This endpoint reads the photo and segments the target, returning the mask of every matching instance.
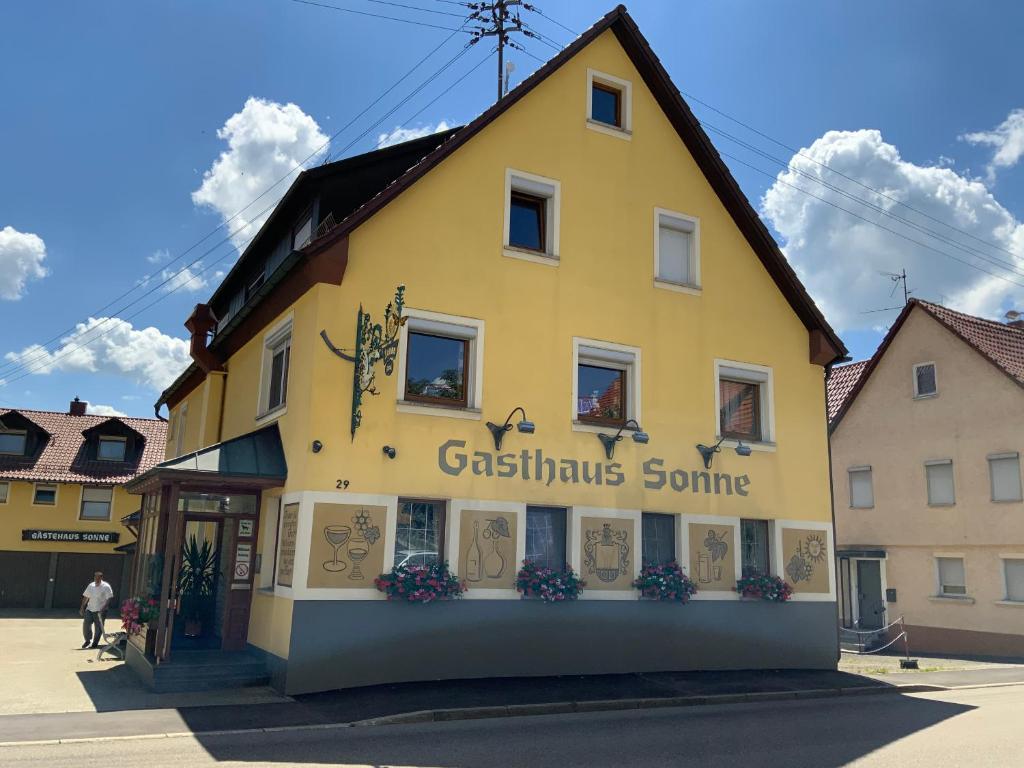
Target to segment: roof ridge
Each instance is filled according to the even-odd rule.
[[[66,411],[62,411],[15,407],[3,407],[0,411],[7,412],[30,413],[43,414],[58,416],[65,416],[71,418],[127,419],[150,422],[162,422],[162,420],[150,417],[88,413],[80,415],[71,414]]]
[[[920,299],[913,299],[925,308],[936,308],[959,316],[971,320],[991,325],[995,328],[1011,332],[1024,334],[1024,328],[1015,327],[1002,322],[964,312],[938,303]]]

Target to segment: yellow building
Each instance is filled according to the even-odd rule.
[[[176,553],[200,531],[236,563],[218,613],[207,616],[208,646],[250,650],[286,692],[299,692],[402,680],[704,668],[833,667],[838,654],[823,370],[845,352],[748,203],[628,14],[620,6],[472,123],[451,131],[303,172],[218,290],[189,317],[194,364],[161,396],[169,411],[168,461],[131,484],[146,496],[139,592],[170,596]],[[462,600],[428,606],[395,605],[374,588],[374,578],[397,565],[445,560],[469,588]],[[129,660],[155,683],[200,640],[181,631],[179,611],[138,640]],[[568,565],[587,582],[580,600],[555,606],[519,598],[514,577],[524,558],[559,570]],[[632,584],[643,562],[677,559],[700,589],[686,607],[642,602]],[[788,606],[740,600],[734,588],[740,574],[784,574],[791,563],[795,596]],[[401,284],[404,324],[386,323],[382,310]]]
[[[166,426],[159,420],[86,415],[86,403],[75,398],[67,412],[0,409],[0,608],[79,608],[84,587],[100,569],[120,600],[127,585],[129,560],[123,553],[134,545],[134,536],[121,520],[139,509],[139,499],[124,490],[124,483],[163,460]]]

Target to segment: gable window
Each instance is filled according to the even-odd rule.
[[[550,507],[528,506],[526,517],[526,546],[525,559],[541,567],[545,567],[557,572],[565,571],[566,562],[566,534],[567,512],[566,508]]]
[[[260,405],[260,416],[269,414],[283,408],[287,402],[288,377],[290,366],[290,352],[292,336],[292,325],[290,320],[267,336],[264,342],[262,385],[262,401]]]
[[[406,309],[407,322],[402,326],[398,356],[398,399],[400,411],[466,418],[479,418],[482,390],[483,322],[473,319],[456,317],[420,310]]]
[[[574,350],[576,361],[574,376],[574,420],[583,424],[622,426],[630,419],[639,420],[639,350],[611,343],[574,339]]]
[[[118,461],[124,461],[125,459],[127,440],[122,437],[116,437],[100,436],[97,451],[97,458],[101,460]]]
[[[752,364],[715,360],[716,392],[718,414],[717,437],[760,443],[771,443],[774,431],[773,404],[773,379],[771,368]]]
[[[587,127],[600,132],[626,139],[630,139],[632,127],[631,119],[632,93],[632,86],[629,81],[607,74],[588,69],[587,88]]]
[[[446,505],[438,501],[412,500],[400,500],[398,507],[394,556],[394,565],[429,565],[443,560]]]
[[[652,564],[656,565],[670,563],[676,561],[675,530],[675,515],[668,514],[642,513],[642,561],[644,565]]]
[[[307,212],[293,231],[293,239],[292,246],[293,250],[300,250],[311,242],[312,236],[312,215]]]
[[[558,181],[518,171],[506,169],[504,232],[504,255],[535,261],[539,259],[544,263],[550,263],[558,258],[560,185]]]
[[[937,394],[937,386],[936,369],[934,363],[922,363],[913,366],[914,390],[914,396],[920,398],[933,396]]]
[[[52,484],[36,483],[34,487],[33,504],[40,505],[52,506],[56,504],[57,492],[57,484]]]
[[[928,504],[934,506],[946,506],[955,504],[955,495],[953,465],[952,460],[948,459],[925,461],[928,500]]]
[[[966,596],[965,571],[963,557],[936,557],[938,577],[939,594],[943,596]]]
[[[693,217],[660,209],[655,209],[655,282],[658,287],[700,289],[699,261],[699,220]]]
[[[25,455],[27,436],[27,431],[19,431],[9,430],[7,431],[0,431],[0,454],[9,455]]]
[[[769,535],[770,529],[769,522],[765,520],[755,520],[743,519],[740,526],[741,572],[743,577],[760,576],[769,575],[770,568],[769,545]]]
[[[1016,602],[1024,602],[1024,559],[1018,558],[1003,558],[1003,563],[1006,593],[1005,600]]]
[[[9,482],[0,481],[0,504],[6,504],[8,500],[9,496]]]
[[[853,467],[848,470],[850,491],[850,508],[874,508],[872,468],[869,466]]]
[[[111,508],[113,487],[83,487],[80,515],[80,519],[109,520],[111,515]]]
[[[991,499],[996,502],[1007,501],[1022,501],[1022,493],[1019,454],[1014,452],[1012,453],[992,454],[987,457],[989,466],[991,491]]]
[[[407,400],[465,407],[467,403],[467,362],[469,341],[465,339],[440,336],[417,332],[410,332],[408,337],[405,396]]]

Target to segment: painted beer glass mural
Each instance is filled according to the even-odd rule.
[[[714,524],[690,523],[688,528],[689,544],[690,576],[697,584],[699,590],[718,591],[730,591],[734,589],[736,581],[735,552],[735,526],[726,524]]]
[[[785,573],[784,577],[792,586],[795,593],[830,593],[828,532],[823,530],[784,528],[782,532],[782,553]]]
[[[313,525],[307,586],[311,588],[346,588],[373,587],[373,581],[383,570],[384,550],[383,535],[386,518],[386,507],[380,506],[318,503],[314,505]]]
[[[635,522],[629,519],[582,517],[581,522],[581,554],[582,574],[589,590],[628,590],[632,588],[634,568],[633,558],[634,534]]]
[[[516,550],[518,517],[515,513],[472,510],[463,510],[460,516],[458,573],[471,588],[485,588],[514,589],[517,567]]]

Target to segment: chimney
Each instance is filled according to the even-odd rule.
[[[199,367],[207,373],[213,370],[221,370],[221,364],[214,353],[207,348],[207,338],[210,331],[216,326],[217,320],[209,305],[205,304],[197,304],[185,324],[186,329],[191,333],[190,355]]]
[[[82,401],[77,396],[71,401],[68,413],[72,416],[82,416],[86,415],[87,403]]]

